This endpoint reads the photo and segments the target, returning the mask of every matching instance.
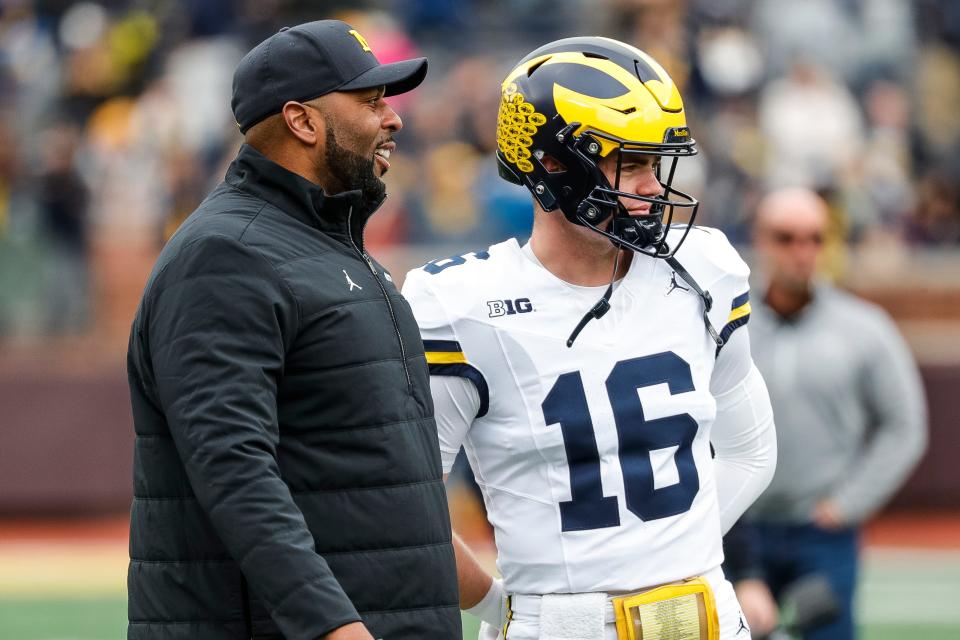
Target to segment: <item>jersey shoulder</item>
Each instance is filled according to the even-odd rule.
[[[524,259],[516,239],[512,238],[485,249],[433,260],[407,273],[403,287],[403,294],[411,305],[420,325],[435,326],[444,322],[451,323],[471,313],[476,301],[484,297],[479,293],[501,281],[517,268],[518,261]]]
[[[670,243],[679,241],[686,232],[686,237],[675,257],[684,267],[700,281],[701,286],[708,287],[723,280],[735,280],[746,281],[750,273],[749,268],[723,232],[718,229],[704,226],[693,226],[689,228],[685,225],[674,225],[670,230],[668,237]]]
[[[689,233],[674,258],[697,280],[699,285],[710,293],[712,303],[709,318],[725,343],[735,330],[749,321],[751,311],[749,291],[749,268],[722,231],[709,227],[695,226],[689,228]],[[688,227],[672,227],[668,239],[677,242]]]

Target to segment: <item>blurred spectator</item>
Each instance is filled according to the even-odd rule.
[[[909,81],[913,75],[913,67],[916,50],[916,27],[914,3],[901,0],[872,0],[868,2],[855,3],[859,22],[857,31],[860,38],[859,65],[859,79],[872,79],[878,76],[891,75],[898,81]]]
[[[613,25],[622,32],[624,41],[633,44],[649,54],[663,66],[678,86],[682,94],[686,95],[686,88],[690,70],[688,51],[686,16],[686,1],[678,2],[674,0],[613,0],[612,4],[614,8]]]
[[[168,215],[164,223],[163,236],[164,241],[168,240],[203,198],[208,186],[205,179],[206,172],[196,156],[182,149],[172,152],[170,170],[167,176],[168,180],[165,190],[169,194]]]
[[[33,266],[29,257],[29,249],[23,246],[22,232],[17,232],[26,217],[23,188],[21,178],[21,151],[16,135],[8,124],[4,113],[0,111],[0,336],[20,331],[34,319],[28,318],[26,322],[22,319],[24,290],[29,284]]]
[[[226,107],[231,71],[241,51],[287,24],[324,17],[344,17],[362,32],[382,62],[419,55],[410,33],[431,60],[431,73],[421,93],[391,101],[406,124],[401,141],[405,168],[388,176],[389,200],[367,231],[374,246],[440,243],[474,247],[522,233],[530,225],[524,192],[496,178],[491,142],[496,116],[496,81],[516,55],[553,38],[597,34],[623,38],[661,60],[680,85],[689,84],[687,109],[701,155],[677,177],[678,184],[702,198],[700,222],[722,227],[735,242],[749,238],[749,217],[764,186],[797,184],[832,190],[836,217],[854,241],[957,246],[956,164],[960,154],[960,12],[950,0],[899,1],[793,0],[573,0],[561,4],[544,0],[444,0],[289,3],[282,0],[143,3],[87,0],[68,3],[11,2],[0,13],[0,137],[11,140],[0,153],[0,236],[7,234],[0,292],[6,333],[42,329],[50,301],[38,274],[59,271],[62,254],[45,250],[49,208],[36,189],[44,136],[30,135],[66,118],[78,126],[74,171],[87,189],[86,240],[98,282],[71,289],[119,301],[113,314],[130,312],[142,283],[103,283],[119,263],[151,264],[161,240],[173,232],[205,191],[223,175],[223,160],[233,155],[240,140]],[[109,253],[110,265],[97,263]]]
[[[433,37],[447,38],[452,46],[456,44],[456,38],[462,37],[465,30],[469,28],[470,16],[475,10],[475,3],[471,0],[406,0],[402,3],[404,9],[403,14],[406,28],[417,36],[418,40]],[[394,9],[398,3],[393,2]]]
[[[85,328],[89,320],[89,294],[90,284],[88,258],[89,251],[88,232],[89,223],[88,216],[89,193],[86,185],[76,170],[75,161],[80,138],[77,127],[66,123],[60,123],[41,134],[41,167],[37,180],[37,199],[43,232],[48,242],[48,256],[46,284],[45,331],[50,334],[78,333]]]
[[[878,80],[869,87],[865,98],[868,129],[864,150],[859,162],[862,173],[860,180],[863,187],[863,197],[859,201],[863,208],[863,212],[854,214],[855,223],[861,227],[893,227],[908,214],[913,204],[913,188],[911,184],[912,160],[910,153],[910,101],[906,90],[896,82],[885,80]],[[856,213],[856,204],[848,208]]]
[[[917,67],[916,87],[919,112],[916,120],[925,156],[933,158],[941,158],[957,153],[960,147],[960,58],[955,47],[951,48],[941,44],[933,44],[922,51]]]
[[[858,55],[859,33],[855,12],[855,4],[844,0],[806,0],[802,3],[791,0],[765,0],[754,4],[751,19],[752,29],[760,39],[764,56],[770,73],[774,77],[788,74],[798,59],[807,60],[810,66],[830,69],[845,79],[851,76],[857,70],[859,59]]]
[[[410,193],[411,242],[487,244],[513,236],[526,237],[533,222],[528,197],[523,189],[506,183],[498,177],[494,154],[496,147],[495,133],[499,94],[497,89],[502,71],[490,57],[474,56],[464,59],[451,69],[443,86],[427,98],[421,116],[414,121],[426,146],[423,155],[423,171]],[[472,95],[472,100],[457,99],[463,95]],[[477,92],[477,86],[490,88]]]
[[[922,32],[930,35],[930,40],[938,40],[956,47],[960,40],[960,5],[954,0],[916,0],[915,3],[919,27]]]
[[[828,222],[827,204],[810,190],[794,188],[773,192],[758,205],[755,244],[766,283],[753,309],[750,335],[755,362],[764,376],[777,419],[778,465],[773,481],[748,512],[759,533],[764,578],[778,599],[787,585],[808,574],[823,573],[842,604],[843,613],[836,622],[806,635],[809,640],[840,640],[854,638],[853,599],[857,577],[859,528],[898,489],[921,456],[926,442],[925,404],[917,367],[898,332],[885,312],[815,279]]]
[[[851,92],[834,78],[824,68],[803,60],[796,60],[787,76],[773,81],[762,90],[759,99],[758,114],[761,130],[766,142],[765,178],[770,186],[799,185],[813,187],[832,186],[849,171],[853,161],[863,146],[862,114]]]
[[[753,37],[742,28],[734,27],[720,27],[703,29],[696,42],[697,58],[702,80],[713,93],[719,96],[735,96],[744,94],[755,89],[761,81],[764,70],[764,62]]]
[[[749,236],[750,207],[755,204],[764,166],[765,140],[757,125],[755,104],[747,98],[730,98],[717,101],[716,108],[707,120],[702,121],[703,134],[694,133],[709,161],[708,183],[701,204],[702,218],[697,218],[702,225],[721,227],[733,243],[743,243]]]
[[[17,146],[12,133],[4,120],[0,117],[0,239],[7,235],[10,222],[11,192],[15,183],[18,160],[17,155]]]
[[[909,241],[919,244],[955,247],[960,243],[960,186],[957,181],[957,169],[948,172],[944,167],[932,170],[922,177],[919,186],[919,199],[915,214],[907,223],[906,236]]]

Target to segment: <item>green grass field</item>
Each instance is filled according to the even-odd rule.
[[[960,634],[960,553],[949,551],[881,550],[870,550],[866,555],[857,611],[862,624],[861,640],[958,640]],[[11,592],[8,585],[0,594],[0,640],[113,640],[125,637],[126,603],[121,592],[87,597],[73,589],[70,595],[44,594],[35,590],[26,598]],[[476,639],[477,621],[470,616],[464,616],[464,638]]]
[[[0,601],[0,638],[12,640],[105,640],[125,637],[126,602],[120,598],[76,599],[8,599]],[[863,627],[862,640],[956,640],[960,635],[960,624],[912,623],[867,625]],[[478,624],[472,616],[464,615],[464,639],[476,639]]]

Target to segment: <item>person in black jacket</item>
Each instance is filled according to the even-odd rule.
[[[451,640],[461,635],[455,564],[426,364],[416,322],[385,269],[364,251],[363,226],[385,197],[382,181],[401,121],[383,98],[415,88],[427,73],[424,58],[380,66],[363,37],[341,21],[318,21],[282,30],[253,49],[239,64],[234,77],[233,112],[246,141],[223,181],[185,222],[163,250],[150,277],[131,331],[128,365],[136,437],[128,583],[128,639]]]

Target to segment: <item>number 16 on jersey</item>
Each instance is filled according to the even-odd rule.
[[[619,460],[624,480],[624,496],[627,509],[642,520],[647,521],[678,515],[689,510],[699,489],[699,478],[691,448],[699,426],[693,417],[685,413],[646,421],[637,390],[659,384],[667,384],[671,394],[695,391],[689,364],[672,351],[620,361],[613,367],[605,382],[614,417],[619,446]],[[560,375],[541,405],[547,425],[560,424],[570,475],[571,500],[559,504],[563,532],[589,530],[620,525],[618,496],[603,496],[598,446],[580,371]],[[666,487],[655,488],[651,451],[676,447],[674,456],[679,482]]]

